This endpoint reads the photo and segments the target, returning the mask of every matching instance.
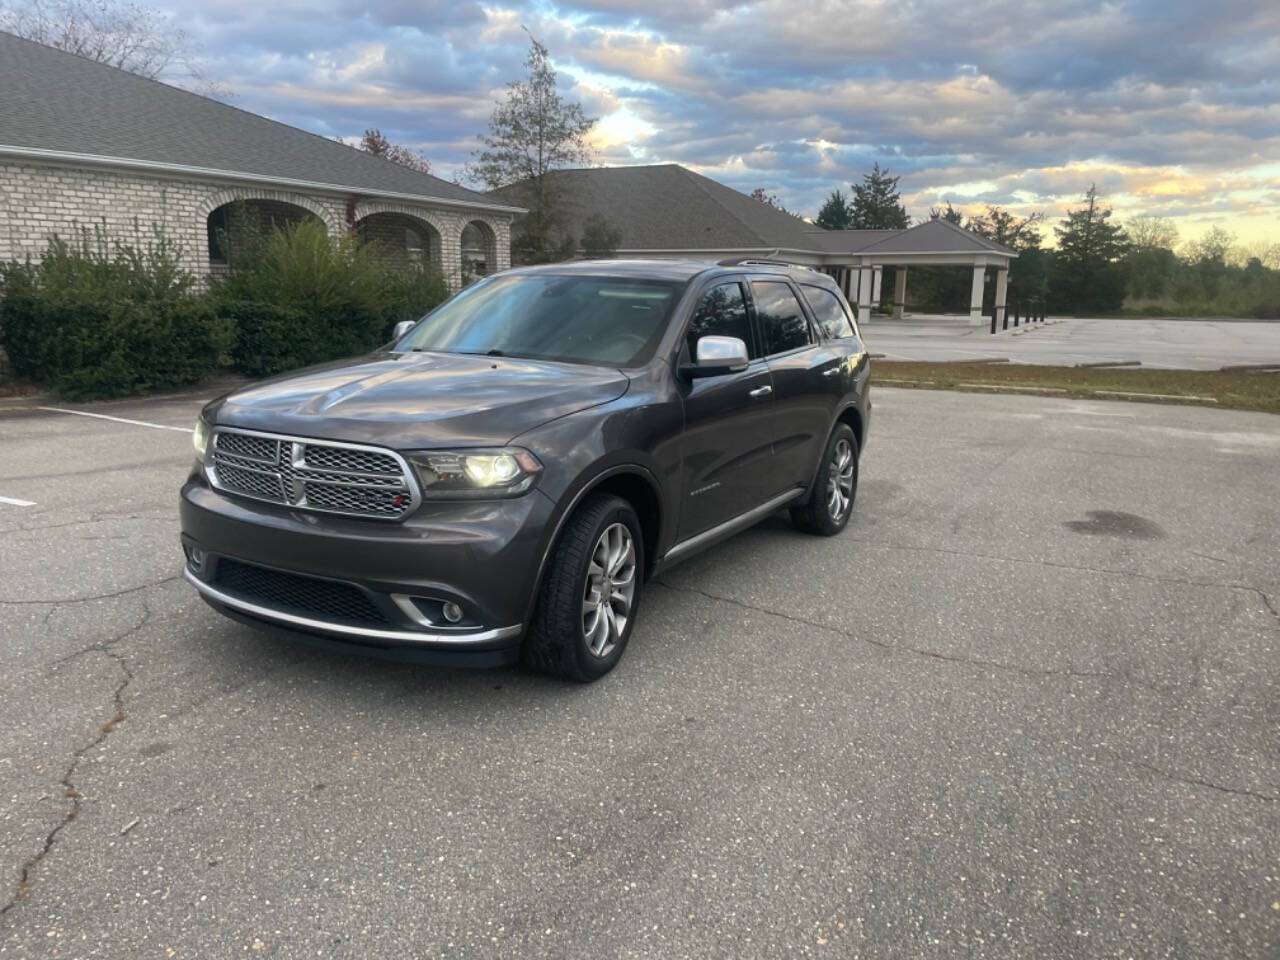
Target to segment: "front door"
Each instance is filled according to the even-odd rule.
[[[839,352],[823,343],[811,325],[792,285],[781,278],[757,279],[750,281],[757,323],[771,377],[775,400],[774,444],[775,493],[797,486],[807,486],[813,475],[834,418],[838,397],[824,373],[841,362]]]
[[[772,473],[773,389],[770,371],[754,342],[743,287],[737,280],[717,284],[702,295],[687,326],[682,354],[695,358],[698,337],[713,335],[737,337],[746,343],[751,362],[745,371],[684,381],[685,430],[682,439],[682,503],[677,540],[686,539],[746,512],[766,499]]]

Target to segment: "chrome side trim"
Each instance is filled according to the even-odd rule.
[[[477,645],[517,637],[524,629],[519,625],[496,628],[469,634],[434,633],[366,628],[328,622],[282,612],[234,597],[199,579],[188,568],[184,568],[183,575],[203,596],[231,608],[258,618],[290,627],[361,640],[377,640],[411,644],[459,646]]]
[[[754,508],[672,546],[662,558],[663,563],[670,563],[720,538],[747,528],[787,503],[803,495],[805,490],[795,489],[776,496]]]

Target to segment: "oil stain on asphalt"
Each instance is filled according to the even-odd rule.
[[[1086,512],[1089,519],[1063,522],[1065,527],[1077,533],[1092,535],[1107,535],[1133,539],[1152,540],[1163,538],[1166,534],[1159,525],[1138,515],[1123,512],[1100,510],[1091,510]]]

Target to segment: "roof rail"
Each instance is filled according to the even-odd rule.
[[[776,266],[813,271],[812,267],[808,265],[774,259],[755,257],[742,257],[738,258],[730,258],[718,261],[718,265],[725,266],[760,265]]]

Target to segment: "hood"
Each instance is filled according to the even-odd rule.
[[[423,352],[396,354],[387,353],[310,368],[236,391],[206,409],[206,415],[217,424],[308,437],[380,445],[402,450],[454,446],[498,446],[543,423],[623,396],[630,380],[616,369],[535,360]]]

